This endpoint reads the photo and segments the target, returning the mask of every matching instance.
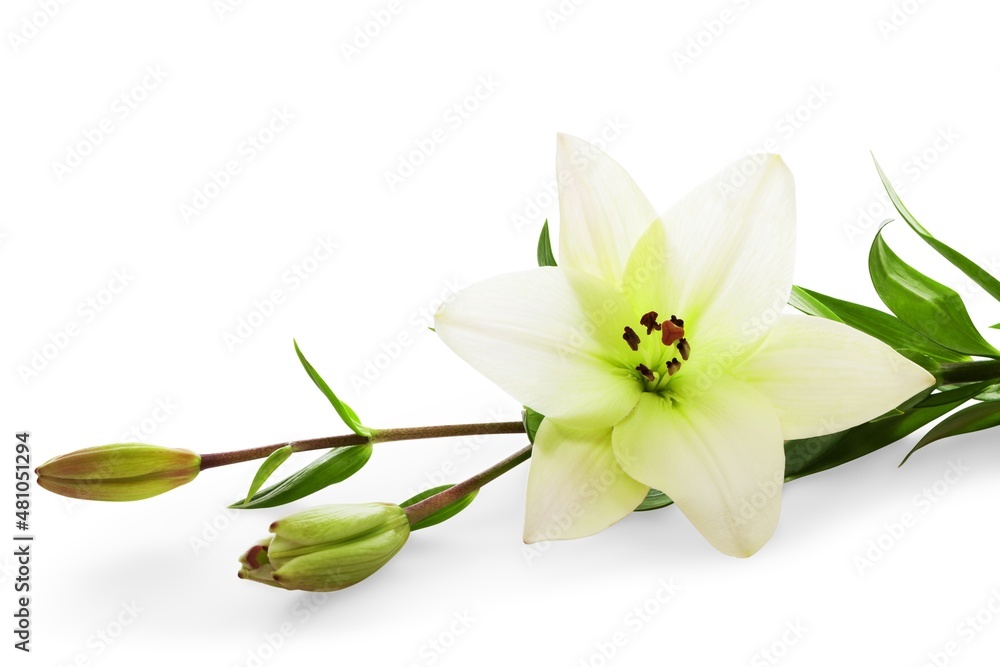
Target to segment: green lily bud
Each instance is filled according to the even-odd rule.
[[[139,500],[155,496],[192,481],[200,473],[201,456],[188,450],[166,448],[140,443],[128,443],[94,447],[80,450],[51,459],[35,470],[40,486],[59,495],[88,500],[121,501]]]
[[[315,591],[334,591],[356,584],[374,573],[389,561],[404,545],[410,533],[410,526],[404,510],[397,505],[371,503],[358,505],[332,505],[304,511],[273,522],[269,528],[274,535],[251,548],[240,559],[242,566],[238,577],[282,588]]]

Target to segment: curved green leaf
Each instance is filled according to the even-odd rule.
[[[906,413],[872,421],[841,432],[813,438],[785,441],[786,466],[786,481],[827,470],[872,453],[903,438],[955,408],[964,401],[959,401],[925,408],[916,408]]]
[[[558,266],[552,250],[548,224],[546,220],[541,231],[537,247],[537,259],[539,267]]]
[[[522,418],[525,428],[526,433],[530,443],[534,444],[535,436],[540,425],[544,418],[544,416],[528,407],[525,407],[522,413]]]
[[[410,530],[414,531],[435,525],[453,517],[467,507],[477,497],[478,489],[433,513],[411,525]],[[400,507],[405,508],[451,488],[454,484],[447,484],[426,490],[401,503]]]
[[[968,407],[948,417],[931,429],[913,448],[906,456],[900,465],[908,460],[910,456],[918,450],[936,441],[946,438],[1000,426],[1000,403],[994,402],[983,402]]]
[[[954,407],[960,403],[979,396],[995,382],[994,379],[982,382],[963,385],[948,389],[932,394],[919,403],[916,407],[924,408],[950,404]]]
[[[915,233],[943,257],[959,269],[997,300],[1000,301],[1000,281],[984,269],[962,254],[937,239],[917,221],[903,203],[873,155],[873,159],[880,178],[892,203],[903,219]]]
[[[639,512],[654,510],[671,505],[673,502],[666,494],[654,489],[650,489],[647,493],[646,497],[634,511]]]
[[[274,451],[267,457],[258,470],[251,484],[243,504],[246,505],[271,475],[275,472],[277,468],[289,458],[293,452],[292,446],[287,445]]]
[[[289,503],[312,494],[333,484],[339,483],[353,475],[367,463],[372,453],[372,445],[367,444],[333,449],[286,479],[257,493],[248,501],[238,501],[228,507],[239,509],[251,509],[273,507]]]
[[[872,336],[893,347],[898,352],[905,353],[912,351],[938,362],[958,362],[969,361],[970,357],[940,345],[894,316],[876,309],[835,298],[794,285],[789,300],[790,305],[806,314],[840,322]],[[914,360],[920,362],[919,358]]]
[[[362,424],[358,416],[352,408],[338,398],[323,379],[303,355],[296,341],[293,340],[296,353],[303,367],[315,384],[327,398],[343,421],[355,434],[369,439],[373,438],[373,431]]]
[[[899,319],[938,344],[955,351],[976,356],[1000,357],[1000,352],[985,340],[972,322],[961,298],[955,291],[929,278],[902,261],[886,244],[880,230],[873,242],[869,256],[869,268],[873,284],[883,302]]]

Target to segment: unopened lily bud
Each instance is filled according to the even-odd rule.
[[[251,548],[240,559],[242,566],[238,577],[282,588],[315,591],[330,591],[339,590],[360,582],[385,565],[404,545],[410,533],[409,522],[403,509],[396,505],[373,503],[349,505],[333,505],[311,509],[273,522],[269,529],[274,535]]]
[[[36,469],[39,485],[52,492],[65,496],[88,500],[121,501],[139,500],[158,495],[192,481],[200,472],[201,456],[188,450],[166,448],[140,443],[128,443],[100,446],[80,450],[51,459]]]

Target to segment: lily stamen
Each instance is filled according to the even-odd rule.
[[[631,327],[625,326],[622,337],[629,346],[632,351],[637,351],[640,343],[640,339],[636,332]]]
[[[655,330],[660,331],[662,325],[657,322],[658,313],[654,311],[651,311],[643,315],[640,321],[640,325],[647,327],[646,335],[651,335],[652,331]]]

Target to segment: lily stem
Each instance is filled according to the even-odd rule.
[[[960,363],[950,363],[942,364],[935,374],[941,384],[952,384],[996,380],[1000,383],[1000,360],[988,360]]]
[[[475,435],[491,435],[525,433],[523,422],[490,422],[484,423],[386,429],[374,431],[371,439],[354,434],[279,443],[248,449],[201,455],[201,470],[253,460],[267,457],[276,450],[290,445],[293,452],[297,452],[344,447],[373,443]]]
[[[484,471],[439,493],[429,497],[404,509],[411,526],[449,505],[461,499],[516,467],[530,458],[532,446],[530,445]]]

